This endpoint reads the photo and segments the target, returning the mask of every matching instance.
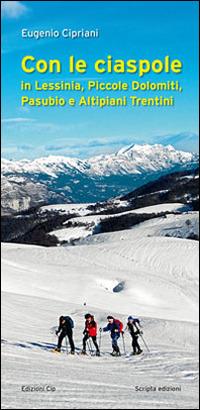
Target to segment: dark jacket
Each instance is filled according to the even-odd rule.
[[[127,325],[128,330],[132,337],[137,337],[139,335],[140,331],[136,323],[133,322],[133,324],[128,322]]]
[[[117,335],[120,336],[120,323],[119,323],[115,321],[112,323],[107,323],[109,324],[105,327],[103,329],[104,332],[110,331],[111,333],[111,338],[113,338]]]
[[[71,333],[74,326],[74,324],[72,320],[69,316],[65,316],[67,317],[64,317],[64,321],[60,319],[59,322],[59,327],[57,332],[60,333],[58,332],[62,331],[66,333]]]

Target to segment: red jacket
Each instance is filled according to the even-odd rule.
[[[85,329],[89,336],[92,337],[97,336],[97,322],[96,324],[95,320],[90,321],[86,320],[85,327]]]

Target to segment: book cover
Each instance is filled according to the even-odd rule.
[[[2,409],[198,409],[198,303],[199,213],[198,54],[198,1],[2,1],[2,76],[2,198],[1,202],[2,250]]]

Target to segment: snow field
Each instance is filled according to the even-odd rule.
[[[12,244],[2,244],[2,378],[2,408],[39,409],[43,408],[64,409],[117,409],[198,409],[198,368],[197,364],[198,350],[198,245],[197,241],[160,236],[164,229],[175,226],[171,215],[165,219],[161,218],[143,223],[130,230],[93,236],[84,240],[82,245],[71,247],[46,248],[35,246]],[[112,314],[126,323],[127,316],[131,314],[141,316],[145,339],[150,347],[150,354],[144,349],[144,355],[136,357],[123,356],[119,358],[110,358],[111,346],[109,334],[103,334],[102,343],[102,358],[53,354],[50,350],[56,343],[56,337],[49,330],[57,324],[58,317],[62,314],[71,315],[75,322],[74,334],[77,352],[81,350],[84,324],[84,314],[89,311],[94,314],[100,327],[104,325],[108,314]],[[49,392],[22,392],[23,385],[39,386],[50,385],[57,390]],[[164,386],[181,389],[181,391],[165,392],[157,390]],[[127,353],[131,351],[131,337],[126,333],[125,337]],[[121,291],[117,293],[112,291],[118,283],[123,283]],[[136,392],[136,385],[145,390]],[[123,354],[122,340],[120,346]],[[157,392],[151,389],[156,386]],[[181,221],[176,219],[177,225]]]

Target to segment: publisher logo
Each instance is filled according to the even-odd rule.
[[[26,392],[31,393],[29,392],[40,393],[51,393],[56,391],[56,387],[51,385],[47,385],[49,384],[45,385],[22,385],[21,390],[22,392]]]

